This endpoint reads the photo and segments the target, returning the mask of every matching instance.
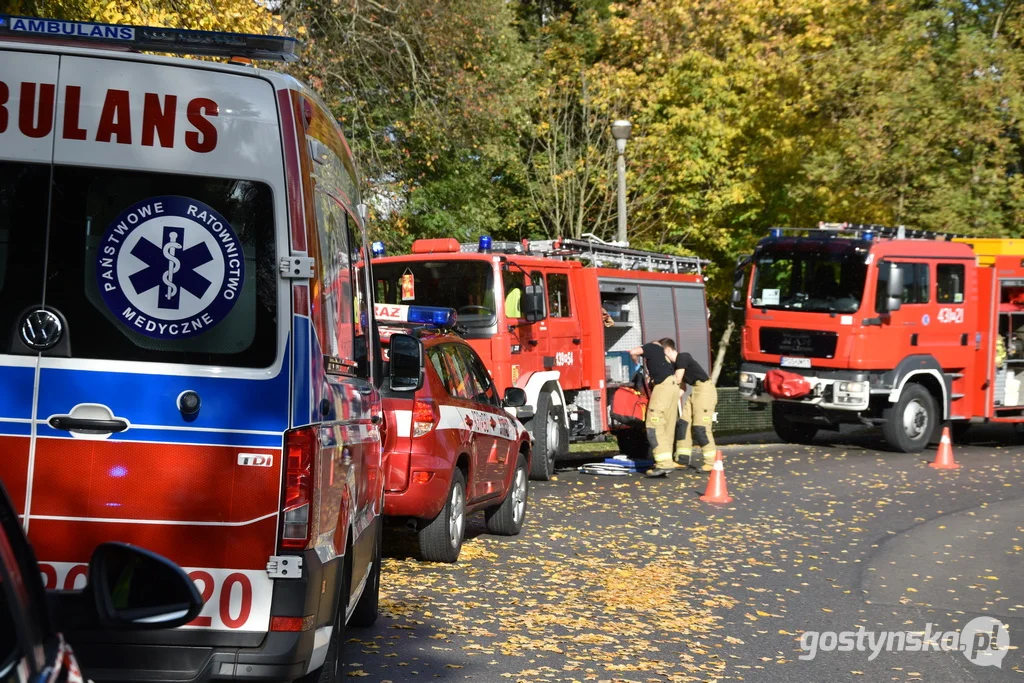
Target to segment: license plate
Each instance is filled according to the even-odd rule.
[[[809,358],[789,357],[781,357],[781,366],[784,367],[807,368],[811,368],[811,361]]]

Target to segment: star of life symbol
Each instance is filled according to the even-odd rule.
[[[158,287],[157,308],[175,312],[181,307],[181,289],[201,300],[213,283],[199,271],[200,267],[211,262],[214,257],[207,242],[202,241],[187,249],[179,240],[188,229],[183,225],[164,226],[162,245],[155,244],[144,236],[132,248],[130,254],[145,264],[145,268],[130,275],[131,283],[137,294],[144,294]]]
[[[237,236],[222,215],[203,203],[186,197],[164,196],[142,201],[127,209],[110,225],[101,242],[97,264],[97,279],[101,293],[111,312],[134,331],[156,338],[190,337],[204,332],[221,322],[232,309],[244,283],[244,257]]]

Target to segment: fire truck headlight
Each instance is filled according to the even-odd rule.
[[[739,375],[739,384],[742,385],[754,386],[756,383],[756,377],[749,373],[741,372]]]
[[[866,382],[841,382],[839,385],[839,391],[856,394],[863,393],[867,390],[867,386]]]

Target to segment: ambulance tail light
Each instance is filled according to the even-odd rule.
[[[414,437],[420,437],[430,433],[439,421],[439,414],[436,403],[432,400],[426,399],[416,399],[414,402],[412,418],[413,424],[412,433]]]
[[[287,432],[285,436],[285,456],[284,489],[282,505],[283,513],[280,544],[282,548],[293,549],[304,549],[310,543],[311,531],[310,520],[314,482],[314,451],[316,434],[311,426]]]

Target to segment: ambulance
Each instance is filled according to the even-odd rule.
[[[353,157],[333,116],[308,88],[284,75],[254,68],[252,59],[295,60],[293,39],[94,24],[0,16],[0,475],[36,550],[48,588],[81,588],[93,548],[105,541],[127,542],[160,553],[186,569],[206,603],[198,618],[172,631],[68,633],[84,667],[99,681],[335,680],[346,626],[371,624],[377,615],[382,509],[380,363],[373,361],[374,333],[364,262],[369,258]],[[223,56],[226,63],[144,55],[142,51]]]

